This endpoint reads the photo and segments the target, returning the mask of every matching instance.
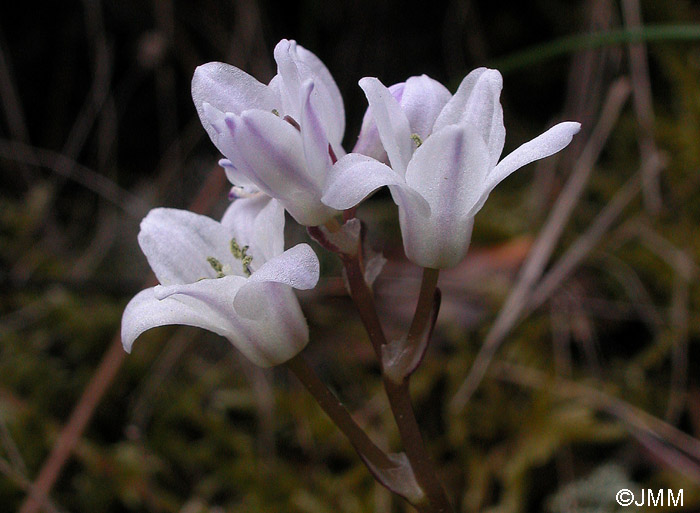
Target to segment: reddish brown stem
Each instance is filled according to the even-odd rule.
[[[413,319],[407,335],[407,346],[415,346],[423,336],[427,328],[427,324],[431,322],[433,307],[439,274],[439,269],[424,268],[423,272],[420,292]]]
[[[325,412],[348,439],[360,456],[378,469],[387,469],[397,466],[388,457],[386,453],[377,446],[358,425],[340,401],[321,380],[302,355],[300,353],[285,364],[289,369],[307,389]]]
[[[410,398],[409,381],[407,377],[400,383],[394,382],[383,373],[384,385],[399,431],[405,451],[417,480],[427,498],[429,505],[428,511],[436,513],[448,513],[453,511],[442,486],[438,479],[434,465],[427,452],[415,416]],[[373,294],[366,282],[360,262],[358,258],[343,258],[351,296],[357,307],[374,349],[381,363],[382,359],[382,347],[387,344],[387,340],[378,317]],[[425,269],[423,283],[415,315],[408,335],[412,337],[418,336],[425,330],[425,322],[429,322],[432,303],[437,282],[438,270]]]

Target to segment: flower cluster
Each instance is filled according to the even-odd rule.
[[[399,220],[406,256],[424,268],[441,269],[456,266],[468,251],[474,218],[495,186],[520,167],[566,148],[579,129],[578,122],[562,122],[501,159],[506,134],[499,97],[503,82],[499,71],[481,68],[468,73],[454,95],[436,81],[423,74],[387,88],[377,78],[364,78],[359,82],[369,103],[355,149],[347,154],[342,146],[345,129],[344,107],[338,87],[324,64],[312,53],[292,41],[281,40],[274,51],[278,74],[266,85],[236,67],[216,62],[197,67],[192,83],[192,97],[203,126],[224,157],[220,163],[233,187],[235,199],[220,222],[188,212],[170,209],[154,209],[142,222],[138,241],[161,285],[141,291],[128,305],[123,317],[122,338],[127,351],[141,332],[160,325],[181,324],[203,327],[229,339],[245,356],[258,365],[270,366],[285,362],[301,351],[308,341],[308,327],[292,289],[313,289],[318,279],[319,261],[310,247],[304,243],[283,251],[284,209],[300,224],[310,227],[330,225],[339,212],[355,206],[379,188],[387,185],[399,211]]]

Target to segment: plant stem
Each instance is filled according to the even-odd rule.
[[[431,506],[436,513],[448,513],[453,511],[441,483],[438,479],[434,465],[427,452],[415,416],[410,397],[409,380],[405,378],[402,383],[398,384],[386,378],[384,384],[391,408],[395,418],[406,454],[411,464],[417,481],[424,491]]]
[[[316,400],[324,411],[345,435],[361,457],[378,469],[385,469],[397,466],[389,458],[387,454],[378,447],[359,426],[339,400],[321,380],[302,355],[299,354],[286,363],[287,367],[301,382]]]
[[[439,481],[433,464],[426,450],[415,416],[411,402],[408,378],[401,383],[395,383],[383,373],[383,382],[399,431],[406,454],[414,472],[416,479],[426,495],[432,511],[436,513],[447,513],[453,510]],[[386,345],[387,341],[377,314],[373,294],[365,280],[359,258],[344,258],[343,260],[350,289],[350,294],[358,309],[372,344],[381,362],[382,358],[382,346]],[[417,337],[424,331],[425,322],[429,322],[433,298],[438,275],[438,271],[427,268],[424,272],[420,295],[413,322],[408,336]]]
[[[405,378],[402,383],[396,383],[385,378],[385,386],[392,410],[397,420],[397,424],[409,459],[413,467],[418,482],[423,486],[429,501],[440,513],[453,511],[442,487],[436,476],[434,466],[427,452],[418,426],[410,399],[409,379]],[[431,322],[431,315],[439,273],[437,269],[424,268],[419,296],[412,322],[408,332],[406,345],[410,347],[415,346],[426,331],[427,323]]]
[[[380,362],[382,361],[382,346],[386,345],[387,340],[376,311],[376,307],[373,294],[366,282],[359,258],[344,258],[343,261],[350,290],[351,297],[356,306],[374,349]]]
[[[439,269],[424,268],[423,272],[420,292],[413,319],[407,335],[407,346],[411,347],[416,345],[425,332],[428,323],[431,322],[431,316],[439,274]]]

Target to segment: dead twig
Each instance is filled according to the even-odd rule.
[[[190,330],[179,328],[165,345],[149,371],[135,395],[136,399],[132,408],[131,419],[128,423],[126,430],[130,438],[140,438],[150,417],[152,406],[162,385],[188,347],[194,341]]]
[[[629,85],[626,79],[619,79],[610,88],[597,125],[575,165],[571,175],[555,204],[531,251],[526,260],[516,282],[486,337],[482,346],[467,377],[452,400],[450,407],[458,411],[464,407],[484,376],[490,362],[504,338],[517,322],[528,303],[528,298],[532,288],[540,277],[568,221],[584,190],[594,166],[612,130],[629,95]]]
[[[634,111],[636,116],[638,129],[638,141],[642,166],[643,188],[643,196],[647,211],[654,215],[658,214],[662,207],[662,199],[659,181],[659,171],[665,167],[665,161],[659,157],[659,152],[654,139],[654,115],[646,45],[642,42],[636,42],[628,45]],[[622,0],[622,9],[625,26],[629,29],[637,29],[643,26],[639,0]]]
[[[0,473],[4,475],[19,487],[30,495],[35,495],[35,491],[30,480],[26,478],[24,474],[14,468],[4,459],[0,458]],[[62,513],[46,496],[41,500],[41,504],[47,513]]]
[[[117,331],[96,370],[57,438],[34,483],[32,496],[27,496],[18,513],[37,513],[43,500],[48,496],[64,465],[72,453],[100,401],[115,377],[123,362],[125,354],[121,342],[121,335]],[[224,173],[211,173],[191,205],[190,210],[203,213],[209,210],[222,194],[225,182]],[[150,280],[144,286],[152,286],[154,281]]]
[[[581,262],[590,253],[610,227],[614,221],[618,219],[622,212],[640,191],[641,185],[640,173],[636,173],[628,181],[615,195],[608,205],[598,214],[588,230],[581,235],[536,286],[532,292],[527,307],[528,312],[533,311],[549,298],[552,294]]]
[[[62,153],[5,139],[0,139],[0,158],[11,160],[31,165],[50,169],[54,172],[83,186],[100,197],[113,204],[135,219],[141,219],[150,207],[147,203],[137,196],[122,188],[114,182],[86,166],[79,163]]]
[[[0,98],[11,137],[22,143],[29,144],[30,140],[29,132],[20,98],[17,92],[13,78],[12,67],[8,54],[5,49],[2,36],[0,33]],[[36,178],[36,174],[30,166],[25,165],[21,165],[20,170],[26,185],[29,186]]]
[[[23,475],[27,475],[27,470],[25,462],[18,448],[13,439],[9,429],[1,411],[0,412],[0,441],[2,445],[7,453],[14,468]]]
[[[617,418],[625,424],[633,436],[646,446],[650,446],[649,441],[661,441],[673,450],[673,458],[663,458],[666,463],[700,483],[700,440],[690,436],[666,422],[624,401],[589,386],[563,379],[552,379],[538,370],[500,361],[493,369],[496,377],[501,380],[530,388],[539,389],[546,388],[561,397],[577,398],[600,410],[605,411]],[[666,450],[670,450],[665,445],[661,445]],[[656,449],[653,453],[658,454]]]

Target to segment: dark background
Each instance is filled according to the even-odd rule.
[[[612,0],[507,2],[500,0],[409,2],[385,1],[326,2],[87,0],[1,4],[0,17],[0,511],[18,511],[52,448],[62,443],[61,430],[95,375],[109,375],[99,363],[117,335],[123,305],[142,287],[150,272],[136,242],[139,221],[152,206],[195,208],[217,217],[227,204],[217,153],[198,121],[189,92],[194,67],[214,59],[234,64],[266,83],[276,73],[271,51],[280,38],[294,39],[325,61],[344,96],[347,120],[345,148],[352,149],[367,104],[356,81],[374,75],[388,85],[425,72],[453,90],[471,69],[516,59],[503,69],[506,153],[563,118],[582,121],[581,135],[550,165],[528,166],[499,187],[477,218],[473,247],[463,265],[441,276],[444,302],[436,336],[413,390],[420,422],[457,511],[541,512],[615,511],[614,494],[621,488],[685,489],[685,511],[700,511],[699,295],[696,262],[700,256],[700,48],[696,39],[658,39],[641,48],[649,82],[634,75],[628,46],[614,43],[591,49],[584,43],[551,59],[541,51],[528,61],[517,52],[573,35],[621,29],[625,23],[621,3]],[[326,512],[409,511],[376,485],[342,437],[283,368],[263,372],[248,365],[223,339],[189,328],[165,328],[143,335],[128,358],[111,357],[117,370],[60,473],[44,510],[72,512]],[[555,246],[548,270],[583,236],[631,177],[653,157],[664,160],[663,171],[620,212],[546,301],[524,316],[505,339],[490,373],[467,405],[455,410],[451,403],[518,274],[598,124],[607,120],[603,105],[613,82],[626,76],[634,93],[611,122],[611,130]],[[319,288],[301,297],[313,333],[307,356],[381,446],[399,447],[366,340],[342,285],[336,260],[319,250],[324,272]],[[402,333],[417,285],[416,271],[403,257],[393,202],[382,192],[360,209],[373,245],[390,258],[376,289],[389,331]],[[639,9],[645,25],[698,26],[699,2],[646,0],[626,3]],[[288,220],[290,241],[306,237]],[[646,90],[651,103],[638,99]]]

